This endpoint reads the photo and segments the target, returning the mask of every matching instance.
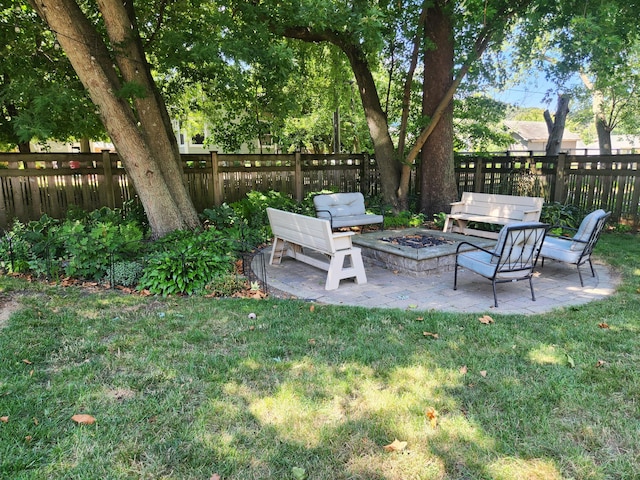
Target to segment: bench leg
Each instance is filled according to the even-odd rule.
[[[336,252],[330,260],[325,287],[326,290],[336,290],[339,286],[340,280],[348,278],[355,278],[356,284],[363,284],[367,283],[366,276],[360,250],[359,248],[353,248],[348,251],[342,251]],[[346,266],[344,265],[346,258],[350,265]]]
[[[272,249],[269,263],[272,265],[280,265],[282,257],[286,254],[286,243],[282,238],[274,237]]]

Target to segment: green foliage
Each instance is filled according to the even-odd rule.
[[[206,287],[208,294],[218,297],[230,297],[239,292],[243,291],[247,286],[247,280],[244,278],[232,273],[226,273],[215,276]]]
[[[585,215],[581,209],[571,204],[565,204],[558,202],[552,202],[543,204],[540,220],[541,222],[546,223],[552,226],[560,226],[572,228],[578,228],[582,219]]]
[[[408,211],[402,211],[395,215],[386,215],[384,218],[384,228],[391,228],[416,227],[423,225],[426,217],[421,213],[412,213]]]
[[[434,214],[434,224],[438,229],[443,230],[443,229],[445,225],[446,213],[444,212],[440,212],[436,214]]]
[[[164,296],[174,294],[185,294],[189,295],[203,292],[206,286],[217,276],[232,271],[237,244],[226,236],[225,232],[210,229],[203,232],[177,231],[165,236],[154,245],[154,251],[147,257],[143,275],[138,285],[139,289],[146,289],[155,294],[160,294]]]
[[[143,264],[138,261],[116,261],[109,268],[105,280],[111,285],[121,285],[127,287],[135,287],[138,283],[143,274],[144,268]]]

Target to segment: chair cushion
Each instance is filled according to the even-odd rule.
[[[460,253],[457,258],[458,265],[490,279],[494,278],[494,274],[496,279],[514,279],[521,278],[529,272],[522,271],[502,272],[496,272],[498,265],[492,262],[493,256],[486,252],[479,250]]]
[[[517,253],[502,252],[504,245],[508,238],[507,234],[510,227],[518,227],[522,226],[539,227],[541,223],[537,222],[512,222],[501,229],[496,243],[493,252],[497,254],[504,253],[509,253],[512,257],[514,255],[520,256],[519,248]],[[521,245],[525,240],[525,236],[523,232],[520,232],[515,240],[514,245]],[[491,260],[492,263],[498,263],[500,259],[494,256]],[[530,237],[528,241],[532,241],[535,239]],[[515,258],[510,258],[511,262],[517,259]]]
[[[347,193],[323,194],[315,196],[313,200],[316,210],[326,210],[330,211],[333,217],[340,216],[347,216],[365,214],[365,209],[364,196],[358,192],[349,192]],[[318,212],[318,217],[329,218],[329,215],[325,212]]]
[[[567,239],[555,237],[546,237],[543,243],[540,253],[540,257],[548,258],[572,264],[577,262],[579,260],[582,250],[579,251],[572,249],[572,245],[577,244],[570,239]],[[584,244],[580,244],[584,249]]]
[[[571,250],[580,250],[584,249],[584,242],[588,241],[599,219],[607,213],[603,210],[599,209],[592,212],[585,217],[581,223],[578,230],[572,239],[576,240],[570,247]]]

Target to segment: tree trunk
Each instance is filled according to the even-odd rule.
[[[596,116],[596,129],[598,137],[599,147],[600,151],[600,155],[612,155],[611,131],[604,120],[598,116]]]
[[[557,108],[554,121],[552,121],[548,111],[546,110],[544,114],[549,134],[549,138],[546,147],[546,156],[557,156],[560,152],[566,121],[566,117],[569,112],[569,97],[566,95],[559,95]]]
[[[89,93],[95,105],[99,107],[102,120],[122,160],[129,177],[132,181],[147,215],[154,237],[160,237],[174,230],[196,227],[197,216],[191,200],[185,213],[182,209],[186,207],[174,199],[174,193],[167,183],[176,181],[166,177],[160,165],[165,162],[156,160],[155,142],[170,143],[162,123],[146,124],[150,119],[141,112],[138,118],[123,94],[122,82],[115,68],[115,62],[97,31],[73,0],[32,0],[32,6],[55,33],[79,78]],[[139,70],[147,71],[149,66],[144,62],[139,64]],[[109,0],[109,6],[115,6],[120,0]],[[128,20],[125,28],[132,28]],[[118,41],[111,41],[116,46]],[[109,21],[117,22],[110,17]]]
[[[354,48],[343,48],[353,69],[373,144],[375,156],[379,171],[382,194],[384,202],[391,205],[395,211],[406,209],[407,205],[400,202],[396,192],[400,178],[400,165],[397,161],[395,154],[395,148],[389,132],[387,118],[382,109],[373,77],[364,57]]]
[[[439,121],[423,146],[421,153],[420,178],[420,211],[430,218],[435,214],[449,211],[451,202],[457,200],[457,191],[455,179],[453,147],[453,104],[450,100]],[[427,11],[426,17],[423,98],[423,115],[427,117],[433,116],[441,100],[446,94],[453,81],[454,55],[454,43],[452,35],[453,30],[448,17],[437,3]]]

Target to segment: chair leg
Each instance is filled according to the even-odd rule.
[[[532,278],[532,277],[529,277],[529,281],[532,298],[532,301],[536,301],[533,287]]]
[[[578,272],[581,285],[581,287],[585,287],[584,286],[582,275],[578,264],[577,267]]]
[[[458,265],[456,260],[454,271],[454,283],[453,290],[457,290],[457,277]]]
[[[591,270],[593,278],[594,276],[595,278],[595,273],[590,257],[589,259],[589,263]]]
[[[496,289],[496,283],[494,279],[492,282],[493,293],[494,297],[494,305],[497,309],[498,305]]]

